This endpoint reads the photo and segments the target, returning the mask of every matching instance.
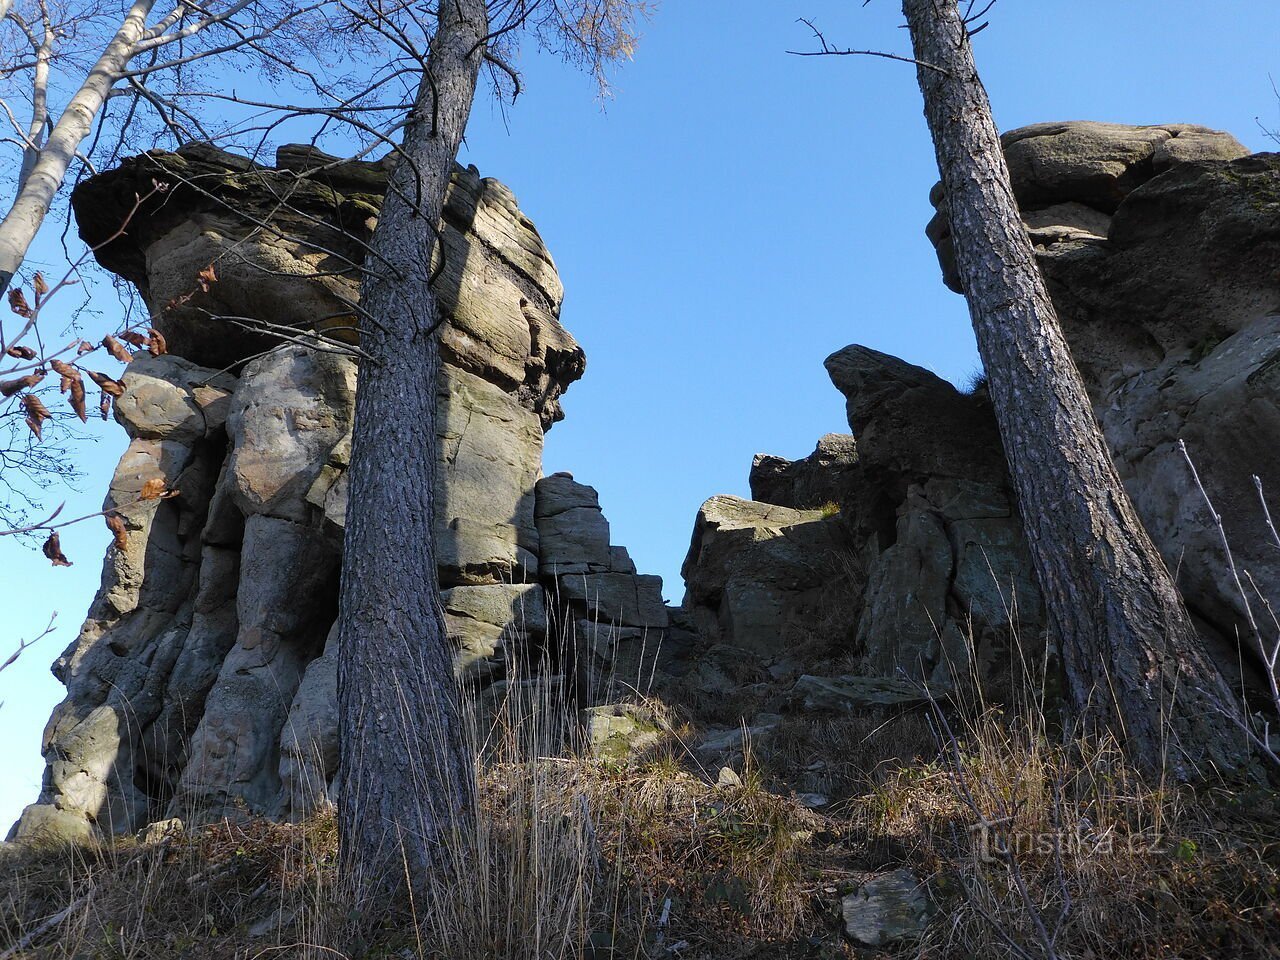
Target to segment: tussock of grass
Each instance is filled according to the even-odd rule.
[[[1009,719],[990,709],[953,732],[940,730],[943,749],[936,760],[901,766],[852,806],[855,829],[896,840],[945,905],[946,924],[935,924],[926,940],[930,955],[953,957],[1068,957],[1279,956],[1280,837],[1275,830],[1278,797],[1271,791],[1186,790],[1149,783],[1136,773],[1113,740],[1074,740],[1062,745],[1050,744],[1038,714]]]

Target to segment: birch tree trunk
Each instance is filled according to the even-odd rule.
[[[474,760],[463,734],[450,652],[438,601],[433,526],[436,464],[437,300],[431,288],[431,261],[447,189],[474,96],[488,25],[485,0],[450,0],[441,4],[424,77],[371,243],[370,267],[362,284],[361,346],[375,359],[363,361],[357,391],[340,596],[338,685],[341,756],[339,804],[340,852],[344,873],[353,883],[357,903],[363,907],[419,889],[424,880],[451,868],[447,837],[468,829],[474,814]]]
[[[1220,771],[1241,772],[1248,764],[1248,745],[1237,724],[1244,719],[1233,696],[1207,655],[1171,577],[1121,484],[1065,339],[1018,210],[987,95],[975,68],[970,40],[954,0],[902,0],[913,42],[919,83],[949,207],[957,261],[1032,554],[1052,626],[1060,640],[1073,703],[1086,728],[1114,730],[1133,758],[1149,772],[1166,772],[1183,781]]]
[[[156,0],[135,0],[120,27],[63,112],[22,183],[11,209],[0,224],[0,294],[4,293],[23,261],[50,208],[53,200],[81,143],[88,135],[112,88],[134,54],[135,46],[145,33],[147,20]]]

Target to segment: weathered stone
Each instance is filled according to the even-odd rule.
[[[662,578],[652,575],[637,575],[608,572],[604,573],[567,575],[559,579],[561,594],[570,602],[581,606],[594,621],[627,627],[664,628],[668,625],[668,615],[662,596]]]
[[[199,821],[273,812],[281,793],[278,753],[282,731],[308,663],[323,652],[325,637],[336,616],[337,554],[315,530],[284,519],[253,514],[246,523],[237,600],[238,633],[205,700],[203,716],[191,739],[187,758],[171,809],[173,814]]]
[[[799,509],[813,509],[838,507],[858,481],[856,441],[847,434],[827,434],[820,439],[813,453],[804,459],[793,461],[765,454],[756,454],[749,477],[752,500]]]
[[[459,673],[487,676],[502,671],[513,644],[526,641],[537,644],[546,635],[547,615],[542,588],[535,584],[492,584],[479,586],[462,586],[441,590],[441,598],[449,637],[455,648],[455,668]]]
[[[235,393],[226,423],[232,445],[226,480],[231,495],[243,515],[261,514],[306,523],[312,514],[306,498],[330,452],[348,433],[354,409],[356,367],[352,359],[286,345],[248,364]]]
[[[1280,426],[1274,402],[1280,298],[1280,155],[1249,155],[1230,135],[1192,126],[1128,127],[1092,124],[1059,124],[1030,127],[1004,137],[1017,194],[1070,347],[1123,480],[1149,532],[1216,648],[1219,666],[1233,673],[1242,658],[1233,637],[1249,635],[1242,603],[1215,528],[1176,443],[1185,440],[1226,529],[1238,566],[1249,570],[1265,596],[1280,590],[1280,556],[1258,532],[1264,523],[1252,476],[1259,476],[1266,491],[1280,490]],[[1104,232],[1100,219],[1083,235],[1043,236],[1047,221],[1071,219],[1050,212],[1085,207],[1111,214]],[[941,212],[929,229],[948,281],[955,278],[945,215]],[[999,579],[1017,579],[1011,563]]]
[[[723,641],[759,653],[781,653],[800,639],[799,632],[816,621],[818,609],[837,612],[851,608],[844,596],[857,593],[840,561],[845,548],[841,522],[818,511],[804,511],[719,495],[705,502],[698,514],[690,548],[682,569],[686,584],[685,608],[693,612],[698,628],[710,642]],[[834,633],[851,631],[854,613],[846,624],[835,623]]]
[[[438,390],[443,495],[437,504],[437,550],[443,585],[477,584],[529,579],[537,573],[538,536],[534,521],[534,487],[540,471],[542,432],[537,418],[492,384],[468,373],[443,366]]]
[[[114,401],[114,416],[133,439],[162,439],[188,444],[213,435],[223,427],[229,410],[229,399],[236,380],[230,375],[196,365],[180,357],[167,354],[156,357],[143,350],[129,363],[121,377],[126,391]]]
[[[254,325],[326,331],[337,340],[354,341],[360,270],[385,190],[389,162],[338,162],[306,145],[288,145],[277,151],[277,170],[203,144],[188,144],[175,153],[153,151],[85,181],[72,194],[81,234],[102,264],[137,284],[174,353],[221,368],[270,348],[273,340]],[[563,291],[555,266],[539,235],[505,186],[458,166],[447,197],[436,291],[447,322],[439,334],[444,361],[488,380],[513,395],[548,426],[562,417],[558,396],[585,370],[583,352],[557,320]],[[215,264],[218,280],[202,290],[196,275],[209,264]],[[126,233],[107,242],[129,216],[137,196],[144,198]],[[153,192],[153,180],[169,185],[163,195]]]
[[[588,708],[582,711],[588,747],[596,757],[617,762],[624,762],[635,758],[660,743],[662,738],[662,728],[652,710],[647,707],[628,703],[615,703]]]
[[[577,483],[569,474],[559,473],[539,480],[536,489],[535,517],[539,538],[539,557],[546,574],[559,575],[606,572],[613,569],[609,525],[600,508],[597,492],[591,487]]]
[[[869,947],[877,947],[920,938],[935,910],[925,885],[909,870],[901,869],[876,876],[862,884],[856,892],[842,899],[841,909],[845,933],[854,943]]]
[[[300,819],[336,800],[330,788],[337,771],[340,758],[337,694],[337,630],[335,624],[328,633],[322,654],[307,665],[292,701],[287,718],[281,729],[279,772],[281,788],[275,813],[285,819]]]
[[[1040,123],[1010,131],[1001,137],[1018,202],[1030,208],[1065,202],[1080,202],[1107,213],[1113,212],[1127,194],[1154,175],[1177,163],[1198,160],[1230,160],[1245,156],[1250,152],[1231,135],[1188,123],[1141,127],[1085,121],[1060,123]]]
[[[792,692],[803,701],[804,709],[841,712],[855,711],[874,708],[911,706],[926,702],[927,697],[919,687],[905,681],[884,677],[849,675],[834,677],[822,677],[806,675],[798,679]]]
[[[907,511],[898,521],[897,541],[876,559],[868,581],[865,605],[858,626],[858,644],[866,653],[869,669],[874,675],[895,676],[900,671],[917,678],[929,676],[933,665],[923,662],[930,644],[942,630],[947,619],[946,602],[953,571],[952,549],[941,521],[933,514],[919,509]]]
[[[337,161],[309,148],[282,148],[272,170],[207,146],[191,145],[176,154],[150,154],[83,184],[74,202],[85,237],[95,237],[157,179],[172,185],[161,202],[149,195],[123,235],[97,251],[102,262],[138,284],[175,352],[157,358],[142,353],[127,367],[116,416],[132,437],[106,499],[126,519],[122,542],[108,550],[101,589],[80,635],[54,667],[69,690],[45,731],[45,788],[15,830],[24,837],[56,823],[64,836],[133,832],[172,811],[199,821],[256,814],[297,818],[332,800],[338,756],[335,622],[357,365],[348,357],[272,343],[216,316],[222,314],[349,337],[362,245],[375,222],[388,164]],[[449,320],[441,331],[443,363],[438,382],[440,461],[436,478],[436,545],[447,627],[458,648],[457,668],[484,682],[498,676],[507,653],[539,653],[549,622],[540,576],[538,519],[547,520],[566,551],[590,557],[583,570],[605,577],[575,615],[626,620],[597,644],[602,652],[666,624],[658,579],[637,577],[624,548],[612,547],[592,490],[596,536],[583,535],[554,508],[534,517],[544,428],[560,416],[558,397],[583,370],[582,351],[556,320],[562,290],[549,254],[505,187],[459,168],[450,188],[444,227],[446,255],[438,293]],[[176,496],[137,503],[145,484],[158,479]],[[196,289],[196,273],[214,261],[218,276],[206,292]],[[251,357],[236,374],[215,369]],[[292,204],[277,204],[284,185]]]

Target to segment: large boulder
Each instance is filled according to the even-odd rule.
[[[686,586],[685,605],[707,643],[724,643],[767,656],[782,656],[806,644],[838,642],[852,629],[858,589],[845,558],[850,552],[839,517],[820,510],[800,510],[727,496],[713,496],[698,511],[691,543],[682,571]]]
[[[1250,635],[1244,605],[1212,518],[1177,444],[1184,440],[1224,526],[1239,568],[1248,570],[1264,596],[1280,595],[1280,554],[1263,534],[1265,521],[1253,477],[1271,494],[1280,489],[1280,422],[1275,405],[1280,331],[1280,154],[1251,155],[1230,135],[1184,124],[1147,127],[1068,123],[1041,124],[1008,133],[1003,138],[1016,193],[1061,322],[1126,488],[1195,615],[1210,635],[1220,639],[1220,663],[1229,668],[1239,659],[1231,638]],[[938,214],[929,228],[948,282],[956,286],[944,195],[934,190]],[[1071,219],[1077,230],[1048,229]]]

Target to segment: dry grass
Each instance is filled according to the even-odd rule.
[[[0,857],[0,954],[41,930],[16,956],[68,960],[431,958],[435,960],[612,958],[833,958],[864,955],[839,940],[839,901],[871,872],[906,865],[927,881],[942,908],[922,941],[895,948],[898,955],[937,958],[1278,957],[1280,851],[1274,825],[1280,812],[1274,792],[1178,791],[1142,781],[1112,742],[1052,742],[1035,701],[1009,715],[978,706],[969,715],[916,713],[822,719],[796,715],[742,752],[741,783],[719,786],[685,746],[693,735],[676,710],[648,701],[667,738],[638,759],[592,757],[567,715],[557,684],[515,680],[481,713],[492,721],[475,731],[481,761],[475,831],[449,841],[454,868],[410,908],[371,925],[353,914],[338,868],[337,826],[332,811],[322,810],[303,824],[222,823],[144,843],[131,839],[96,848],[9,848]],[[822,815],[805,810],[790,791],[824,792],[836,800]]]
[[[902,766],[853,806],[854,825],[871,835],[894,838],[946,907],[926,938],[925,953],[945,957],[1279,957],[1280,838],[1275,827],[1278,808],[1275,791],[1184,790],[1145,782],[1112,740],[1073,740],[1059,746],[1049,741],[1039,712],[1008,718],[991,708],[952,732],[945,720],[938,725],[942,749],[937,761]]]
[[[752,937],[792,935],[810,917],[802,857],[818,821],[798,804],[766,792],[749,772],[741,786],[719,786],[684,769],[671,742],[643,767],[589,756],[567,717],[555,684],[513,682],[484,715],[497,721],[475,731],[480,767],[475,829],[448,839],[453,868],[405,910],[380,917],[375,925],[354,913],[338,867],[337,822],[330,808],[295,826],[255,820],[174,832],[148,844],[130,838],[95,847],[13,847],[0,860],[0,956],[77,960],[306,958],[413,957],[453,960],[495,957],[516,960],[565,960],[581,956],[640,957],[671,943],[738,942]]]

